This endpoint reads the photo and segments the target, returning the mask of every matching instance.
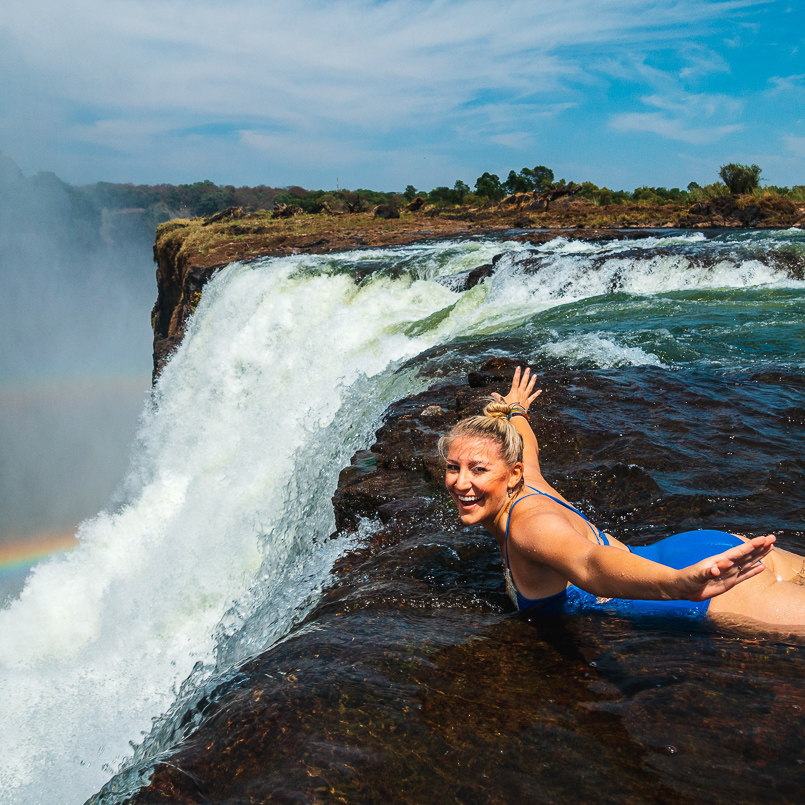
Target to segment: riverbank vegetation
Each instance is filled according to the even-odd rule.
[[[578,182],[555,178],[552,169],[541,165],[510,172],[503,181],[498,174],[485,172],[476,179],[472,187],[460,178],[451,186],[437,186],[429,190],[419,189],[410,184],[401,192],[366,189],[308,190],[299,186],[280,188],[263,185],[251,187],[219,186],[208,180],[184,185],[141,185],[100,183],[80,188],[97,206],[112,210],[140,210],[148,214],[149,223],[156,224],[169,219],[210,216],[233,207],[249,212],[274,209],[283,206],[296,208],[304,213],[332,212],[337,213],[366,212],[380,205],[393,205],[402,208],[418,197],[428,206],[443,210],[459,206],[480,209],[496,204],[513,195],[530,194],[537,196],[553,191],[569,190],[561,195],[588,202],[597,207],[643,205],[688,205],[733,194],[750,195],[757,199],[772,196],[781,196],[795,203],[805,202],[805,185],[784,186],[760,185],[760,167],[729,163],[719,169],[720,180],[703,186],[693,181],[685,188],[643,185],[632,190],[614,189],[587,181]]]
[[[291,187],[217,185],[208,180],[182,185],[146,185],[101,183],[80,187],[69,186],[53,174],[41,173],[27,179],[10,159],[0,154],[0,190],[5,199],[40,197],[53,218],[52,228],[79,233],[102,246],[137,242],[149,247],[159,224],[174,220],[207,219],[233,209],[237,218],[250,217],[241,235],[225,222],[233,243],[253,236],[256,217],[278,237],[322,237],[358,226],[367,233],[382,224],[367,224],[362,218],[376,216],[390,221],[384,228],[397,231],[409,227],[412,215],[427,219],[415,228],[424,232],[449,229],[448,221],[486,228],[658,227],[787,226],[800,222],[805,201],[805,185],[783,186],[761,185],[761,167],[729,163],[720,167],[718,181],[702,186],[692,181],[685,189],[648,186],[616,190],[587,181],[556,179],[553,170],[543,164],[509,171],[505,179],[486,170],[471,185],[463,180],[425,190],[410,184],[401,191],[379,191],[366,188],[326,190]],[[339,215],[348,219],[336,224]],[[340,234],[330,240],[341,241]]]

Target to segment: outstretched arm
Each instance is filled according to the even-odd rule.
[[[681,570],[676,570],[625,551],[594,543],[579,534],[560,515],[535,513],[519,522],[510,539],[510,550],[513,545],[532,560],[553,568],[575,585],[596,596],[618,598],[701,601],[714,597],[763,571],[761,560],[771,551],[775,539],[773,535],[758,537]]]
[[[527,412],[532,402],[542,393],[542,389],[534,391],[537,378],[536,374],[531,374],[531,370],[527,367],[523,372],[518,366],[513,377],[511,389],[505,397],[493,392],[492,396],[509,404],[518,404]],[[526,476],[540,474],[538,441],[527,418],[520,416],[513,416],[510,420],[520,434],[523,439],[524,445],[523,463]]]

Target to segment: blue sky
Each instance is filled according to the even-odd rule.
[[[484,170],[506,176],[509,170],[545,164],[564,178],[629,190],[641,184],[675,186],[716,181],[719,166],[730,161],[759,164],[768,184],[805,184],[805,35],[800,4],[794,0],[653,0],[293,0],[28,0],[5,5],[0,15],[0,148],[28,173],[49,169],[74,185],[94,182],[177,183],[209,179],[220,184],[358,188],[401,189],[410,183],[425,190],[462,179],[471,185]]]

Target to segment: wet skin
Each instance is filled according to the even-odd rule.
[[[586,520],[549,499],[530,496],[513,512],[508,544],[504,545],[508,512],[522,493],[521,482],[564,500],[541,476],[537,439],[525,417],[514,416],[509,420],[523,439],[523,460],[508,467],[496,443],[487,437],[455,436],[448,450],[445,483],[464,525],[481,524],[495,537],[502,554],[506,547],[515,584],[523,596],[536,599],[553,595],[572,583],[598,596],[624,598],[702,600],[711,599],[710,614],[742,617],[769,624],[805,625],[805,589],[789,580],[789,575],[772,572],[779,563],[769,558],[770,569],[761,562],[772,550],[774,535],[743,539],[743,544],[679,571],[637,557],[614,538],[608,547],[599,546]],[[525,411],[541,392],[534,390],[535,376],[517,369],[508,396],[494,395],[501,402],[520,405]],[[803,558],[785,553],[786,566]]]
[[[524,475],[521,462],[509,469],[495,444],[484,438],[458,438],[452,443],[447,458],[445,484],[456,505],[461,522],[467,525],[480,523],[489,529],[503,510],[507,508],[513,492]]]

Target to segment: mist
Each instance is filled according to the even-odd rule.
[[[43,173],[27,178],[10,158],[0,154],[0,547],[43,544],[55,534],[68,538],[80,521],[115,503],[113,495],[124,475],[128,453],[150,383],[152,337],[149,312],[156,296],[155,272],[152,260],[153,229],[144,224],[137,210],[111,211],[100,207],[85,190],[69,186],[53,174]],[[28,567],[24,564],[0,574],[0,601],[20,592]]]

